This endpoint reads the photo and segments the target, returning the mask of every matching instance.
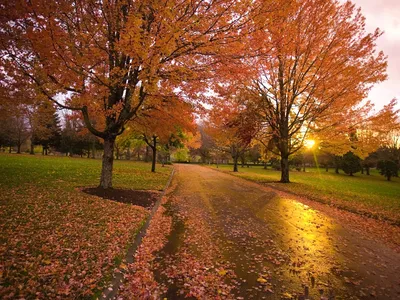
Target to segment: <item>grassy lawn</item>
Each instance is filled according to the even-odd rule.
[[[239,172],[235,173],[231,172],[233,167],[226,165],[220,165],[219,169],[240,177],[260,183],[273,186],[281,190],[291,192],[301,196],[305,196],[320,202],[332,204],[345,209],[379,218],[384,218],[396,223],[400,224],[400,178],[392,178],[392,182],[389,182],[374,169],[369,176],[358,173],[353,177],[343,174],[335,174],[333,169],[326,173],[324,169],[308,168],[305,172],[291,171],[290,176],[291,184],[283,184],[276,182],[280,180],[280,172],[269,169],[265,170],[260,166],[254,166],[243,168],[239,167]]]
[[[120,263],[135,234],[140,228],[149,212],[141,207],[106,200],[80,192],[77,187],[98,185],[102,161],[96,160],[60,157],[52,157],[0,154],[0,299],[41,298],[49,299],[64,298],[70,299],[83,298],[95,298],[110,278],[114,268]],[[116,161],[113,184],[115,188],[161,190],[167,182],[171,169],[159,167],[156,173],[151,173],[149,164],[126,161]]]

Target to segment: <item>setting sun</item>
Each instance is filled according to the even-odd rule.
[[[306,148],[310,149],[315,145],[315,141],[313,140],[306,140],[304,144]]]

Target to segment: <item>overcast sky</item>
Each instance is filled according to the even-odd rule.
[[[371,91],[368,98],[370,100],[374,103],[377,109],[380,109],[392,99],[397,98],[400,102],[400,0],[353,0],[351,1],[361,8],[363,14],[366,18],[366,28],[368,32],[373,32],[378,27],[385,32],[384,33],[377,42],[378,49],[383,51],[388,57],[388,67],[387,71],[388,75],[388,80],[375,86]]]

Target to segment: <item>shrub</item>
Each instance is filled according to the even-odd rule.
[[[392,176],[398,176],[398,172],[399,168],[397,164],[393,161],[389,160],[382,160],[378,162],[377,167],[381,175],[385,176],[388,181],[390,181]]]
[[[344,155],[343,156],[341,163],[341,168],[345,173],[351,175],[349,176],[353,176],[353,174],[358,172],[361,171],[362,166],[361,165],[361,159],[357,156],[352,153],[353,152],[349,152]]]

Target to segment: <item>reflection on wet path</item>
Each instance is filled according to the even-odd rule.
[[[207,221],[213,240],[221,251],[226,268],[232,270],[234,275],[229,278],[229,283],[235,286],[234,292],[238,299],[279,299],[283,298],[292,299],[397,299],[400,295],[398,276],[400,272],[400,256],[383,245],[354,234],[341,227],[336,221],[298,201],[292,196],[245,181],[239,178],[198,166],[188,165],[179,165],[177,174],[178,186],[174,193],[185,206],[191,205],[204,211],[203,219]]]

